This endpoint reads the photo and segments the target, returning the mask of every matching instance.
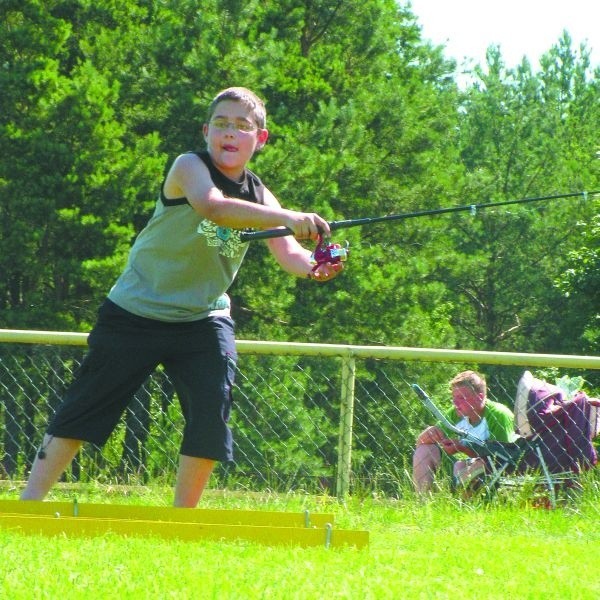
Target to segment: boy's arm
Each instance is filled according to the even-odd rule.
[[[292,236],[267,239],[267,244],[274,257],[284,270],[294,275],[301,277],[309,277],[318,281],[326,281],[332,279],[345,267],[341,262],[333,264],[329,263],[320,264],[315,270],[311,261],[311,251],[305,248]],[[269,190],[265,188],[264,201],[266,206],[273,208],[280,208],[279,202]]]
[[[230,227],[235,229],[254,228],[263,229],[281,226],[287,227],[293,231],[295,236],[300,239],[317,239],[319,230],[326,234],[330,232],[328,223],[316,213],[305,213],[283,209],[277,202],[263,205],[239,199],[225,197],[212,181],[208,169],[199,157],[191,153],[179,155],[174,162],[165,180],[164,192],[167,197],[174,198],[185,197],[194,210],[204,217],[222,227]]]
[[[445,434],[440,427],[436,426],[429,426],[418,435],[416,441],[417,445],[428,444],[435,444],[440,443],[447,438]]]

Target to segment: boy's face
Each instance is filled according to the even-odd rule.
[[[208,151],[214,163],[221,172],[230,178],[236,180],[242,175],[246,165],[253,155],[255,151],[264,145],[268,137],[268,130],[258,128],[253,118],[251,109],[239,102],[232,100],[224,100],[217,105],[210,121],[203,126],[203,132],[207,145]]]
[[[472,389],[470,386],[454,386],[452,392],[453,402],[457,412],[462,417],[466,417],[472,420],[476,420],[480,418],[483,413],[485,405],[485,395]]]

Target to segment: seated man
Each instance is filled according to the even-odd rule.
[[[490,440],[512,442],[515,438],[513,413],[507,406],[488,399],[486,382],[483,376],[473,371],[464,371],[455,376],[450,383],[453,405],[446,415],[449,421],[456,424],[458,428],[483,442]],[[485,471],[484,459],[478,457],[461,443],[461,439],[448,437],[449,433],[441,425],[427,427],[417,438],[417,444],[413,457],[413,482],[418,493],[425,493],[431,491],[435,475],[447,455],[453,463],[453,474],[456,482],[467,484],[472,478]],[[467,455],[467,459],[456,459],[455,454]]]

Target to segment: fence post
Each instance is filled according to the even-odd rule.
[[[356,363],[355,358],[351,355],[342,357],[341,395],[338,452],[336,494],[339,499],[343,499],[349,492],[351,465],[354,398],[355,385]]]

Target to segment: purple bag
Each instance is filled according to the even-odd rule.
[[[529,440],[535,440],[541,449],[544,460],[549,470],[554,473],[564,471],[580,472],[596,464],[597,456],[592,440],[596,433],[597,424],[596,407],[592,407],[586,394],[579,390],[570,400],[561,388],[539,379],[534,378],[529,371],[525,371],[517,387],[514,413],[517,433]],[[534,451],[528,451],[521,462],[519,471],[539,467],[539,458]]]

